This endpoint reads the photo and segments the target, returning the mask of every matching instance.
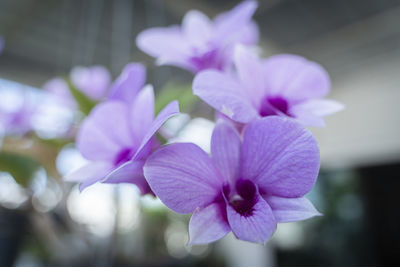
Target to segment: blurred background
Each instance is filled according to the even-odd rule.
[[[297,53],[321,64],[330,72],[333,87],[330,97],[346,104],[346,110],[327,118],[327,128],[313,130],[320,142],[322,169],[316,186],[308,196],[324,216],[297,223],[281,224],[271,241],[264,247],[235,240],[231,234],[217,243],[205,246],[186,247],[188,217],[173,214],[152,197],[139,198],[137,188],[129,185],[96,185],[79,194],[77,185],[62,183],[61,176],[85,162],[68,138],[58,139],[60,133],[68,137],[67,125],[83,116],[57,106],[42,105],[34,121],[34,134],[18,138],[4,138],[0,156],[0,266],[32,267],[47,266],[274,266],[280,267],[293,266],[400,266],[400,202],[398,197],[400,188],[400,0],[259,0],[259,7],[254,17],[260,28],[263,56],[279,53]],[[147,82],[159,89],[172,87],[168,82],[172,79],[178,84],[190,84],[193,75],[173,67],[155,67],[152,59],[139,51],[135,45],[135,36],[145,28],[178,24],[189,9],[199,9],[211,17],[236,5],[240,1],[212,0],[0,0],[0,34],[4,39],[4,50],[0,57],[0,104],[12,109],[16,104],[30,107],[23,99],[43,103],[43,85],[54,76],[66,76],[75,65],[103,65],[116,77],[127,63],[134,61],[144,62],[148,68]],[[188,104],[192,119],[185,115],[170,121],[164,128],[172,132],[179,130],[178,140],[193,141],[207,149],[213,125],[211,109],[197,101],[195,105]]]

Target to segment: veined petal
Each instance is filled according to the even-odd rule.
[[[87,67],[77,66],[72,69],[70,74],[71,80],[75,87],[76,87],[89,97],[95,100],[99,100],[105,97],[111,81],[111,75],[105,67],[101,66],[95,66]]]
[[[105,160],[112,161],[121,149],[121,146],[111,139],[108,135],[98,128],[94,121],[87,118],[82,124],[78,133],[76,141],[76,145],[81,154],[86,158],[92,160]]]
[[[199,96],[203,100],[216,109],[230,118],[238,122],[247,123],[257,118],[258,118],[258,113],[251,103],[247,95],[246,95],[238,82],[234,80],[227,74],[216,71],[208,70],[209,71],[204,71],[197,74],[193,82],[193,90],[194,94]]]
[[[129,161],[119,167],[111,172],[106,177],[102,182],[105,183],[117,184],[120,183],[128,183],[135,184],[140,190],[142,195],[152,192],[144,177],[143,171],[144,161]]]
[[[77,137],[77,146],[79,150],[87,159],[94,160],[113,160],[118,152],[125,147],[131,147],[134,142],[129,127],[127,106],[123,102],[117,101],[108,101],[97,105],[83,123]]]
[[[270,57],[264,61],[264,70],[267,75],[266,80],[267,87],[270,95],[275,96],[281,96],[286,98],[290,101],[295,102],[302,101],[307,99],[324,97],[330,91],[330,80],[329,76],[323,67],[316,63],[299,56],[286,54],[283,54]]]
[[[309,126],[320,127],[324,127],[325,123],[322,117],[328,115],[332,114],[344,109],[344,105],[336,101],[331,100],[327,99],[311,99],[292,106],[289,112],[300,122],[305,125]]]
[[[225,203],[213,203],[203,208],[199,208],[195,210],[190,220],[189,225],[189,236],[190,238],[189,245],[201,244],[205,244],[213,242],[222,238],[231,231],[230,227],[227,221],[226,214]]]
[[[252,214],[248,216],[244,216],[237,212],[231,205],[227,205],[227,217],[232,231],[238,239],[251,242],[265,244],[275,231],[277,225],[274,216],[270,207],[264,199],[260,196],[258,196],[258,200],[253,207]]]
[[[189,10],[185,15],[183,19],[182,25],[182,29],[183,33],[190,43],[196,47],[204,48],[208,40],[210,40],[212,33],[212,25],[210,19],[206,15],[199,11],[195,10]]]
[[[91,162],[65,176],[63,180],[70,182],[80,182],[80,190],[82,191],[87,187],[95,183],[100,181],[111,171],[113,166],[109,162],[97,161],[95,162]]]
[[[238,31],[240,31],[237,35],[237,42],[241,44],[248,45],[255,45],[258,43],[259,39],[259,35],[260,35],[258,26],[254,21],[250,21],[248,24]]]
[[[216,28],[215,33],[215,37],[220,43],[225,44],[237,40],[241,29],[247,26],[251,19],[258,5],[256,1],[244,1],[229,11],[219,15],[215,20],[215,24]]]
[[[109,97],[109,99],[115,100],[119,100],[124,101],[128,103],[132,103],[138,93],[143,87],[145,83],[146,77],[146,69],[142,64],[138,63],[128,63],[124,68],[120,76],[116,80],[113,85]]]
[[[303,197],[299,198],[285,198],[274,196],[265,196],[264,198],[272,209],[275,218],[277,222],[291,222],[303,220],[316,216],[320,216],[321,214],[315,208],[311,202],[307,199]]]
[[[147,132],[150,128],[154,119],[154,91],[152,85],[146,85],[138,94],[133,103],[131,108],[130,115],[130,122],[132,134],[135,136],[139,143],[144,137]]]
[[[236,45],[234,52],[234,60],[238,75],[244,89],[251,100],[254,106],[259,107],[261,101],[262,101],[266,94],[265,76],[269,75],[264,72],[262,63],[255,54],[251,52],[242,45]]]
[[[177,100],[170,102],[165,108],[161,110],[157,116],[151,124],[143,138],[137,151],[133,158],[134,159],[142,159],[145,154],[146,156],[148,149],[145,148],[147,148],[150,141],[153,136],[166,120],[173,116],[178,114],[179,112],[179,106]]]
[[[43,85],[43,89],[51,93],[55,100],[56,101],[61,104],[71,108],[75,109],[77,104],[70,91],[68,84],[65,80],[60,77],[56,77],[48,81]]]
[[[157,58],[155,64],[159,66],[166,65],[175,66],[184,69],[188,70],[194,73],[198,72],[198,68],[191,62],[190,61],[190,57],[176,57],[169,55],[165,55],[167,56],[164,56]]]
[[[108,183],[128,183],[140,176],[144,178],[143,173],[143,171],[144,161],[128,161],[111,172],[107,175],[103,182]]]
[[[178,62],[183,62],[190,57],[192,51],[190,46],[186,39],[185,39],[179,26],[172,26],[164,28],[153,28],[143,31],[137,36],[136,43],[139,48],[140,49],[151,56],[162,59],[162,61],[174,61],[174,59]]]
[[[300,123],[306,126],[317,127],[325,127],[325,122],[323,118],[315,115],[305,108],[299,105],[294,105],[296,106],[291,107],[289,111],[291,115],[295,117],[296,120]]]
[[[107,162],[100,161],[96,161],[94,162],[90,162],[87,164],[68,174],[64,177],[64,181],[71,182],[81,182],[93,176],[98,176],[103,174],[105,175],[112,167],[112,165]]]
[[[327,116],[342,110],[345,108],[344,105],[336,101],[327,99],[312,99],[307,101],[306,101],[295,106],[296,109],[300,109],[308,112],[316,116]]]
[[[231,125],[226,122],[219,121],[216,125],[212,135],[211,144],[211,151],[212,159],[217,167],[220,173],[228,180],[232,182],[239,177],[240,155],[241,140],[239,135],[232,125]]]
[[[89,120],[92,120],[97,126],[102,131],[114,141],[122,146],[128,146],[132,145],[133,140],[131,136],[129,127],[128,116],[129,112],[128,107],[124,102],[116,101],[107,101],[97,105],[89,115]]]
[[[220,193],[223,182],[211,159],[202,149],[195,145],[190,143],[177,143],[169,145],[154,152],[147,160],[144,167],[144,171],[145,177],[153,191],[167,207],[179,213],[188,213],[192,212],[197,208],[209,205]]]
[[[253,180],[258,186],[261,194],[270,194],[285,197],[300,197],[307,193],[314,185],[318,175],[320,162],[318,145],[315,139],[310,132],[298,123],[291,119],[275,116],[271,116],[256,121],[248,125],[245,131],[242,149],[242,156],[241,177]]]

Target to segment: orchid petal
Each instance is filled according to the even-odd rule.
[[[316,216],[320,216],[321,214],[315,208],[311,202],[307,199],[303,197],[299,198],[285,198],[274,196],[265,196],[264,198],[272,209],[275,218],[277,222],[291,222],[303,220]]]
[[[161,110],[157,116],[148,129],[142,140],[140,145],[133,158],[134,159],[139,159],[144,158],[142,157],[148,153],[145,152],[149,150],[145,149],[148,145],[149,142],[158,129],[162,126],[163,123],[171,117],[178,114],[179,113],[179,109],[178,102],[176,101],[171,101],[165,108]]]
[[[227,221],[226,214],[225,203],[213,203],[203,208],[199,208],[195,210],[190,220],[189,225],[189,234],[190,238],[189,245],[201,244],[205,244],[213,242],[220,239],[224,236],[231,231],[230,227]]]
[[[121,148],[132,146],[133,142],[127,116],[128,114],[128,109],[124,103],[117,101],[109,101],[97,105],[83,123],[77,137],[77,146],[79,150],[87,159],[94,160],[113,160]]]
[[[191,47],[185,39],[181,31],[180,27],[176,26],[172,26],[167,28],[153,28],[143,31],[137,36],[136,43],[139,48],[146,53],[154,57],[158,58],[157,60],[158,64],[168,64],[173,63],[179,66],[181,65],[185,66],[189,63],[186,62],[191,55]]]
[[[134,100],[139,91],[143,88],[146,78],[146,69],[142,64],[138,63],[130,63],[125,66],[121,74],[114,83],[110,92],[109,99],[125,101],[125,102],[130,103]]]
[[[273,56],[264,61],[264,70],[267,75],[266,78],[266,87],[269,91],[269,94],[273,96],[281,96],[295,102],[306,100],[310,98],[318,98],[323,97],[330,91],[330,81],[329,76],[322,66],[316,63],[299,56],[286,54]]]
[[[43,89],[51,93],[54,98],[54,100],[61,104],[71,108],[76,108],[76,102],[71,93],[67,82],[63,79],[59,77],[57,77],[48,81],[43,85]]]
[[[226,180],[233,181],[238,178],[239,173],[240,159],[240,152],[241,142],[240,137],[236,130],[231,125],[226,122],[218,122],[215,128],[212,135],[211,144],[211,152],[213,161],[222,175],[228,179]]]
[[[342,110],[345,108],[344,105],[336,101],[327,99],[313,99],[306,101],[294,106],[294,107],[311,113],[316,116],[327,116]]]
[[[166,206],[178,213],[188,213],[193,212],[196,208],[205,206],[211,203],[220,193],[223,181],[210,158],[202,149],[195,145],[190,143],[177,143],[169,145],[154,152],[147,160],[144,167],[144,174],[152,190]]]
[[[92,160],[107,160],[112,161],[123,147],[117,143],[104,132],[98,128],[94,121],[87,118],[82,124],[78,133],[76,140],[76,145],[81,154],[87,159]]]
[[[260,35],[258,26],[254,21],[250,21],[248,24],[241,29],[238,31],[240,31],[237,35],[237,42],[241,44],[249,46],[250,45],[254,45],[258,43],[259,41],[259,35]]]
[[[254,106],[259,107],[260,103],[266,95],[265,88],[265,74],[261,63],[257,56],[241,45],[236,45],[234,53],[234,60],[238,75],[243,87],[246,89],[246,92],[250,99],[251,99]]]
[[[323,118],[319,116],[317,116],[312,113],[307,109],[299,105],[294,105],[289,111],[296,120],[300,123],[306,126],[317,127],[325,127],[325,122]]]
[[[89,163],[78,169],[68,174],[64,178],[64,180],[70,182],[80,182],[80,191],[84,190],[85,188],[95,183],[100,181],[111,171],[113,166],[109,162],[98,161]]]
[[[208,70],[199,73],[195,78],[193,84],[193,92],[210,105],[230,118],[238,122],[247,123],[259,117],[256,110],[252,105],[250,101],[243,91],[238,82],[234,80],[228,75],[217,71]]]
[[[111,81],[111,76],[107,69],[103,66],[99,66],[85,67],[77,66],[72,69],[70,75],[72,84],[80,90],[89,97],[95,100],[99,100],[105,97]]]
[[[328,115],[332,114],[344,109],[344,105],[336,101],[325,99],[311,99],[292,106],[289,112],[300,122],[305,125],[309,126],[320,127],[324,127],[325,123],[322,117]]]
[[[215,19],[215,23],[216,27],[215,32],[215,38],[224,44],[237,40],[240,36],[241,30],[250,22],[253,15],[258,5],[256,1],[244,1],[235,7],[231,10],[220,15]]]
[[[199,11],[195,10],[189,10],[185,15],[183,19],[182,26],[182,30],[186,37],[192,45],[199,47],[204,46],[211,37],[212,31],[212,25],[210,19],[206,15]]]
[[[285,197],[300,197],[307,193],[314,185],[318,175],[320,162],[318,145],[315,139],[310,132],[298,123],[291,119],[275,116],[271,116],[256,121],[248,125],[244,134],[244,140],[242,146],[242,170],[241,177],[253,180],[259,187],[261,194],[270,194]]]
[[[227,204],[227,217],[232,231],[237,238],[242,240],[247,241],[264,244],[272,235],[275,231],[277,225],[274,216],[270,207],[267,203],[262,197],[258,196],[257,202],[255,204],[252,209],[251,215],[246,216],[242,215],[235,210],[231,205]]]
[[[111,172],[106,177],[102,182],[105,183],[117,184],[120,183],[128,183],[135,184],[140,190],[142,195],[152,192],[144,177],[143,171],[144,161],[129,161],[119,167]]]
[[[144,179],[143,172],[144,161],[130,161],[123,164],[116,169],[109,173],[103,181],[103,182],[108,183],[135,183],[130,181],[134,181],[137,177],[143,177]]]
[[[130,115],[130,121],[131,129],[133,134],[139,142],[143,139],[147,132],[150,128],[154,119],[154,91],[152,85],[147,85],[139,92],[136,98],[132,104]]]

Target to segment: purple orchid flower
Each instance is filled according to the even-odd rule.
[[[107,96],[109,87],[111,82],[111,75],[105,67],[101,66],[95,66],[87,67],[77,66],[72,69],[70,74],[71,82],[77,89],[82,91],[86,95],[90,98],[97,101],[103,99]]]
[[[152,190],[166,206],[178,213],[193,213],[189,225],[190,244],[202,244],[216,241],[232,231],[238,239],[264,244],[271,236],[275,230],[278,222],[290,222],[306,219],[320,214],[304,196],[313,187],[318,174],[320,161],[317,142],[309,131],[293,120],[276,116],[272,116],[251,122],[245,129],[243,139],[230,123],[218,122],[211,138],[211,158],[196,145],[189,143],[178,143],[169,145],[153,153],[147,160],[144,167],[144,174]]]
[[[145,74],[144,67],[139,64],[132,63],[127,66],[120,77],[115,83],[109,100],[99,104],[95,107],[84,121],[77,136],[77,146],[82,155],[91,162],[66,177],[64,180],[81,182],[80,189],[82,190],[88,186],[97,182],[112,183],[132,183],[138,186],[142,194],[152,193],[143,175],[142,168],[146,159],[159,144],[154,136],[156,132],[168,118],[180,112],[177,101],[170,102],[154,119],[154,94],[152,86],[148,85],[141,90],[139,89],[143,86]],[[133,98],[125,98],[121,96],[130,96]]]
[[[77,105],[77,104],[73,96],[70,91],[68,83],[62,78],[60,77],[56,77],[48,81],[43,85],[43,89],[50,93],[50,94],[56,102],[66,107],[68,107],[72,109],[76,109]]]
[[[138,63],[128,63],[124,68],[120,76],[116,79],[111,88],[109,94],[108,99],[113,100],[118,100],[123,101],[130,105],[135,99],[139,92],[145,84],[146,78],[146,69],[142,64]]]
[[[125,67],[121,74],[111,86],[109,89],[109,82],[107,82],[109,74],[105,68],[99,66],[95,66],[86,68],[80,67],[74,68],[71,72],[71,79],[73,78],[72,73],[76,73],[74,77],[81,76],[83,77],[81,82],[92,77],[98,76],[97,83],[95,80],[95,84],[103,84],[101,89],[94,91],[102,91],[101,98],[107,97],[108,99],[119,100],[127,102],[132,102],[137,94],[144,87],[146,76],[146,72],[144,66],[138,63],[128,63]],[[44,84],[43,89],[51,93],[59,103],[72,108],[76,108],[77,104],[73,96],[70,91],[68,83],[62,77],[55,77]],[[86,94],[87,91],[82,91],[81,86],[76,88]],[[76,81],[76,84],[81,83]],[[79,72],[83,72],[80,75]],[[104,82],[98,82],[102,80]],[[107,84],[107,90],[105,88]]]
[[[103,100],[109,93],[111,81],[111,76],[107,69],[102,66],[96,66],[86,67],[78,66],[71,69],[70,78],[73,85],[84,94],[91,99],[95,101]],[[56,101],[61,104],[72,109],[76,109],[77,104],[73,96],[70,91],[67,81],[60,77],[56,77],[44,83],[43,89],[51,93]]]
[[[219,15],[212,21],[205,15],[198,11],[193,10],[188,12],[183,19],[182,26],[175,26],[160,28],[154,28],[146,30],[139,34],[137,38],[137,45],[141,50],[150,55],[157,58],[157,64],[162,65],[172,65],[187,69],[195,73],[202,70],[212,68],[222,70],[226,69],[230,64],[234,45],[239,43],[245,45],[253,45],[257,43],[259,35],[257,25],[250,20],[257,7],[257,2],[253,1],[245,1],[234,8],[230,11]]]
[[[21,137],[33,131],[33,125],[34,119],[37,114],[39,105],[38,106],[39,100],[38,96],[34,94],[32,88],[25,88],[15,82],[7,81],[2,81],[0,87],[0,130],[2,135]]]
[[[32,119],[38,107],[32,103],[24,97],[24,104],[17,109],[12,111],[6,111],[0,110],[0,124],[4,129],[6,135],[11,135],[22,136],[33,130],[32,129]]]
[[[341,104],[332,100],[322,99],[330,91],[330,79],[325,70],[319,65],[299,56],[286,54],[274,56],[262,61],[242,46],[235,46],[234,61],[237,72],[237,77],[233,77],[229,74],[207,69],[196,76],[193,83],[193,92],[210,105],[236,122],[248,123],[258,118],[273,115],[284,116],[294,118],[303,124],[309,126],[323,127],[325,123],[322,117],[337,112],[345,107]]]

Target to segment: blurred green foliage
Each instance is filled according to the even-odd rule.
[[[57,151],[61,150],[62,148],[68,144],[69,144],[75,140],[71,137],[55,138],[45,139],[47,138],[41,138],[41,137],[37,135],[33,135],[33,136],[37,141],[42,143],[45,145],[49,146]]]
[[[174,82],[169,82],[160,90],[156,98],[155,103],[155,110],[156,114],[162,110],[168,103],[174,100],[178,100],[181,112],[187,113],[192,110],[195,105],[199,100],[197,96],[193,95],[192,90],[191,84],[181,84]]]
[[[64,79],[68,82],[68,84],[70,91],[77,103],[80,110],[86,115],[88,115],[93,108],[96,104],[97,103],[86,96],[86,95],[75,87],[68,78]]]
[[[29,186],[31,181],[34,176],[35,172],[40,168],[40,164],[33,159],[29,157],[21,155],[5,152],[0,152],[0,171],[8,172],[12,175],[16,182],[22,186],[27,187]]]

